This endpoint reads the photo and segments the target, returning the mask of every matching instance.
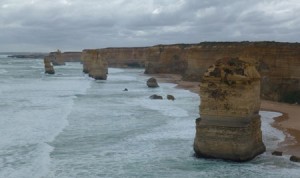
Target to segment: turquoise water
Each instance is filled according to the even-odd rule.
[[[0,157],[0,177],[23,178],[79,177],[181,177],[300,177],[300,165],[289,161],[288,156],[276,157],[271,155],[277,143],[284,139],[284,135],[269,124],[278,113],[268,112],[261,112],[262,118],[263,138],[268,151],[248,163],[237,163],[215,160],[197,159],[193,157],[193,150],[192,146],[195,133],[195,119],[199,117],[198,110],[199,96],[186,90],[175,88],[174,84],[160,83],[160,88],[150,90],[145,84],[149,76],[144,75],[142,69],[117,69],[109,68],[108,81],[96,81],[82,74],[82,66],[78,63],[69,63],[65,66],[55,67],[56,75],[45,75],[42,60],[34,59],[9,59],[3,54],[0,58]],[[148,99],[151,94],[158,94],[164,97],[169,94],[175,95],[176,101]],[[122,90],[128,88],[127,92]]]

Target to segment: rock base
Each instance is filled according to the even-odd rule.
[[[244,123],[244,125],[239,124],[239,126],[233,127],[217,125],[209,123],[202,122],[201,118],[196,119],[196,136],[194,142],[194,149],[196,157],[211,158],[215,158],[228,160],[240,162],[247,161],[252,159],[256,156],[262,153],[266,150],[265,146],[262,141],[262,133],[260,129],[261,123],[259,115],[254,115],[251,119],[249,123]]]

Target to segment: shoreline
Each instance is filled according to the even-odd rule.
[[[278,143],[277,148],[274,150],[283,152],[283,155],[292,155],[300,157],[300,119],[297,118],[300,117],[300,105],[296,105],[284,103],[277,102],[273,101],[261,100],[261,106],[260,110],[265,111],[277,112],[282,114],[282,115],[274,118],[273,117],[274,121],[271,126],[283,132],[285,136],[285,141]],[[148,76],[152,76],[157,79],[158,83],[173,83],[177,84],[176,88],[185,89],[195,93],[199,94],[199,82],[195,82],[183,81],[181,79],[181,75],[177,74],[152,74]]]

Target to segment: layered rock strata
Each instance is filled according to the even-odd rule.
[[[147,58],[145,65],[145,74],[165,73],[178,74],[184,74],[187,68],[188,64],[185,51],[185,45],[180,45],[174,44],[176,45],[161,45],[150,47],[148,53],[150,54]]]
[[[106,61],[97,50],[84,50],[82,54],[83,68],[83,72],[89,74],[89,76],[97,80],[107,80],[108,66]]]
[[[145,66],[145,74],[151,74],[160,73],[181,74],[184,80],[191,81],[200,81],[201,77],[209,66],[215,63],[216,60],[225,57],[238,57],[254,64],[261,75],[261,97],[264,99],[279,101],[286,101],[286,98],[292,98],[300,92],[300,43],[262,42],[203,42],[198,44],[187,44],[159,45],[150,47],[132,48],[111,48],[97,49],[101,57],[107,61],[110,67],[141,67]]]
[[[262,42],[204,42],[197,44],[182,44],[162,46],[154,46],[151,53],[157,55],[147,57],[145,73],[177,73],[182,74],[183,80],[192,81],[200,81],[201,77],[209,66],[215,63],[216,60],[225,57],[237,57],[254,63],[261,76],[261,97],[264,99],[279,101],[284,101],[289,94],[300,92],[300,43]],[[174,61],[164,56],[171,56],[173,55],[179,56],[179,64],[181,73],[174,69]],[[160,51],[154,50],[154,49],[159,47]]]
[[[262,137],[260,115],[258,114],[260,106],[260,76],[253,63],[235,58],[225,58],[219,60],[207,70],[202,79],[200,86],[200,93],[201,103],[199,108],[201,117],[196,120],[196,134],[194,142],[194,151],[198,157],[217,158],[235,161],[246,161],[251,159],[265,151],[265,147],[262,141]]]
[[[50,59],[47,57],[44,58],[44,63],[45,73],[50,74],[55,74],[54,68],[52,64]]]

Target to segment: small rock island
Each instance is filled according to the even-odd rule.
[[[200,110],[200,118],[196,119],[196,134],[194,142],[194,150],[197,157],[214,158],[229,160],[241,162],[250,160],[265,151],[265,146],[262,141],[261,122],[259,113],[260,105],[260,75],[253,64],[249,63],[238,58],[224,58],[216,61],[215,65],[209,67],[202,79],[200,86],[200,95],[201,99]]]

